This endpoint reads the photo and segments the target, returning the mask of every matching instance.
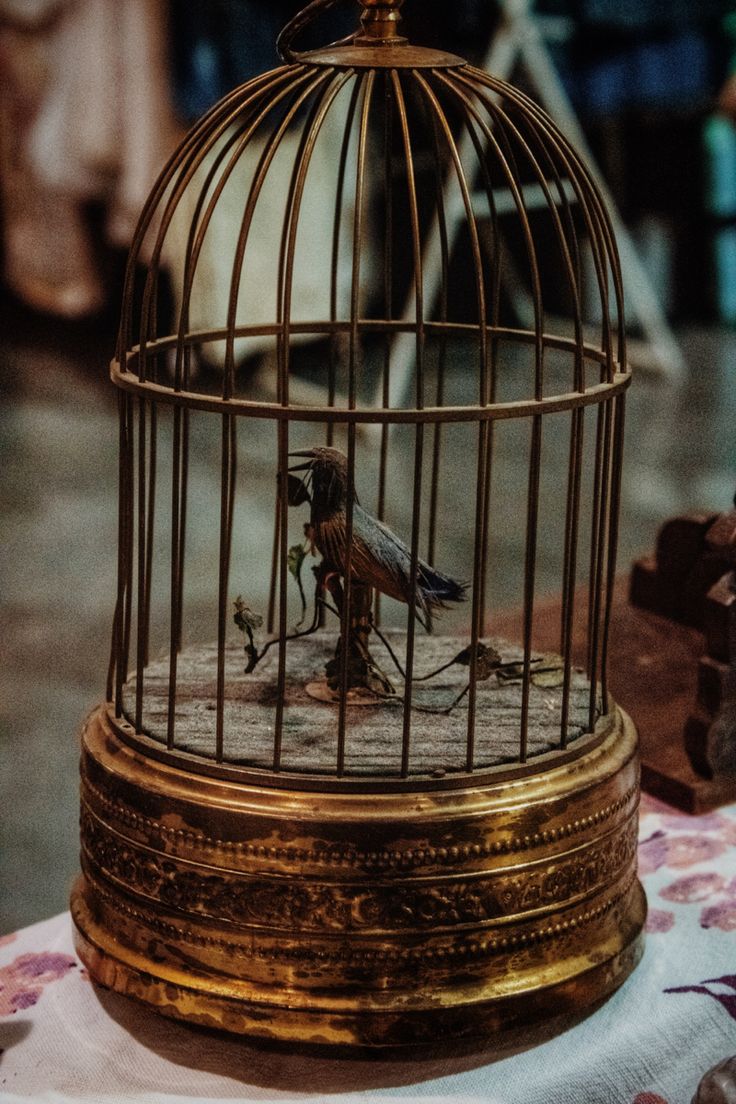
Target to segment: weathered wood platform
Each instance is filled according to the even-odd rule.
[[[287,644],[287,676],[282,738],[282,766],[284,770],[331,775],[335,770],[337,753],[338,705],[313,700],[304,687],[324,674],[324,663],[334,654],[335,633],[324,632]],[[251,675],[245,675],[243,648],[232,646],[227,649],[224,714],[224,758],[227,762],[264,768],[272,766],[275,730],[278,650],[275,646]],[[465,770],[468,721],[468,695],[448,714],[430,711],[445,709],[468,681],[468,668],[457,664],[428,682],[414,684],[409,772],[414,776]],[[396,685],[399,700],[347,707],[345,766],[347,774],[394,774],[400,771],[403,726],[402,683],[382,642],[372,637],[371,646],[375,658]],[[183,649],[178,661],[175,747],[211,759],[215,754],[216,686],[216,648],[210,644]],[[475,764],[479,769],[518,760],[522,688],[520,682],[502,682],[494,675],[478,683],[475,734]],[[532,757],[560,746],[562,687],[530,686],[528,753]],[[144,674],[143,730],[154,740],[167,741],[169,660],[165,657],[151,663]],[[423,675],[447,661],[468,645],[466,638],[421,635],[416,640],[415,675]],[[590,685],[585,675],[575,670],[571,682],[568,741],[576,740],[587,730]],[[494,641],[505,662],[523,658],[518,647]],[[135,679],[125,694],[126,714],[131,720],[135,701]],[[403,651],[403,633],[390,633],[392,646],[400,656]]]

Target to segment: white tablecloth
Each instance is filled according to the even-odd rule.
[[[148,1104],[190,1104],[201,1101],[295,1101],[304,1099],[449,1102],[481,1101],[485,1104],[688,1104],[704,1071],[736,1050],[736,805],[708,816],[688,818],[645,796],[642,805],[640,867],[650,906],[646,952],[638,969],[618,992],[586,1019],[554,1023],[546,1035],[531,1033],[479,1054],[420,1058],[394,1057],[326,1058],[317,1053],[297,1053],[205,1032],[168,1021],[123,998],[94,987],[73,953],[68,912],[0,939],[0,1102],[91,1102],[139,1101]]]

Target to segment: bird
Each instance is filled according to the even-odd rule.
[[[351,577],[402,603],[414,605],[420,622],[429,632],[434,612],[466,599],[467,584],[458,582],[418,558],[415,587],[411,583],[411,550],[390,528],[363,508],[353,489]],[[349,487],[347,457],[337,449],[325,446],[290,452],[290,457],[304,458],[307,462],[289,467],[289,473],[304,472],[301,482],[296,485],[294,503],[311,500],[310,526],[313,542],[323,558],[327,572],[331,569],[344,577],[346,542],[346,515]]]

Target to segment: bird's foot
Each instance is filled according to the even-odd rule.
[[[365,648],[353,650],[349,655],[347,665],[347,690],[360,689],[367,690],[381,697],[396,695],[396,690],[392,683]],[[337,655],[326,664],[325,669],[328,688],[339,693],[342,681],[342,664],[338,646]]]

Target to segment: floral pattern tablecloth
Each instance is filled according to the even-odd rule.
[[[260,1046],[167,1021],[123,998],[95,988],[73,953],[68,912],[0,939],[0,1101],[51,1104],[139,1101],[148,1104],[185,1104],[213,1100],[251,1101],[311,1099],[448,1102],[481,1101],[485,1104],[689,1104],[704,1071],[736,1050],[736,805],[698,818],[686,816],[644,795],[641,809],[640,870],[649,900],[647,948],[639,968],[618,992],[587,1018],[556,1022],[544,1036],[532,1033],[484,1053],[414,1059],[375,1057],[333,1059]]]

